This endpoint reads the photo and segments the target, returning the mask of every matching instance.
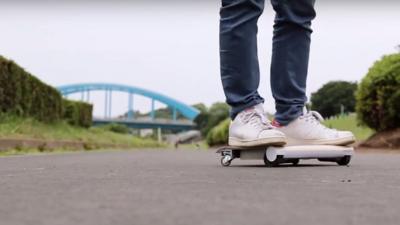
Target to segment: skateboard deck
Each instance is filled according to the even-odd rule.
[[[275,146],[276,147],[275,145],[271,145],[257,146],[248,147],[234,146],[224,145],[226,146],[222,146],[217,149],[216,153],[223,153],[221,152],[231,150],[246,151],[263,150],[267,150],[267,148]]]
[[[292,163],[293,165],[297,165],[300,159],[317,159],[320,161],[336,162],[340,165],[347,165],[350,161],[351,158],[354,153],[354,149],[349,146],[316,145],[281,146],[266,145],[268,146],[245,147],[231,146],[223,146],[217,149],[216,153],[220,153],[222,157],[221,162],[222,166],[229,166],[231,161],[237,158],[245,160],[263,159],[267,166],[276,166],[283,163]]]

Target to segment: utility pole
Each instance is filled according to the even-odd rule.
[[[340,106],[340,110],[341,112],[340,114],[343,118],[344,114],[344,106],[342,103]]]

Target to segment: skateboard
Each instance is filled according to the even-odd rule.
[[[291,164],[295,166],[299,164],[300,160],[313,159],[325,162],[335,162],[341,166],[345,166],[349,164],[354,153],[354,148],[349,146],[316,145],[300,145],[296,146],[286,146],[280,147],[272,146],[246,147],[224,146],[218,149],[216,153],[221,154],[221,165],[225,167],[230,166],[232,161],[237,158],[244,160],[252,160],[261,159],[267,167],[275,167],[281,164]]]

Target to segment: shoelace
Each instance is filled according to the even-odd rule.
[[[243,122],[248,123],[259,129],[272,129],[274,128],[271,124],[269,120],[261,113],[256,110],[252,110],[252,111],[242,114],[242,118]]]

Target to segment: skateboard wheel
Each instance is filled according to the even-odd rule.
[[[282,157],[278,156],[274,161],[270,161],[268,158],[266,154],[264,154],[264,162],[267,167],[275,167],[279,165],[280,162],[280,158]]]
[[[337,164],[341,166],[345,166],[349,164],[351,160],[351,156],[347,155],[348,156],[345,156],[337,160]]]
[[[293,165],[296,166],[299,164],[300,160],[301,159],[294,159],[292,162]]]
[[[221,165],[225,167],[230,166],[232,159],[233,158],[229,155],[226,155],[222,157],[221,160]]]

